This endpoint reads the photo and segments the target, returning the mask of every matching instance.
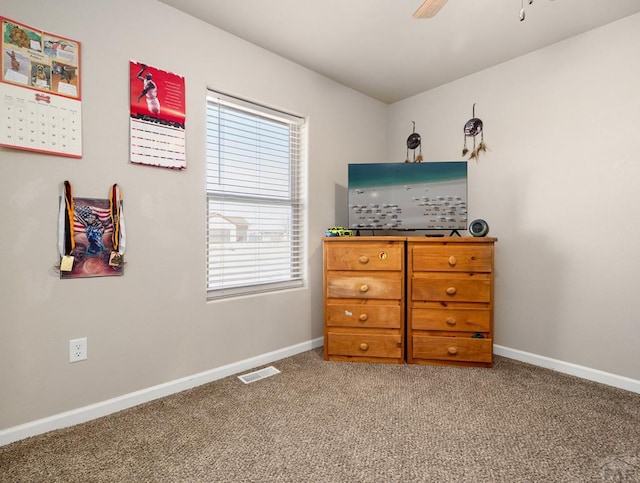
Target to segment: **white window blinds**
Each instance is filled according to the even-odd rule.
[[[207,286],[209,299],[288,288],[302,285],[303,270],[302,255],[303,242],[302,147],[303,120],[299,118],[210,91],[207,100],[207,183]]]

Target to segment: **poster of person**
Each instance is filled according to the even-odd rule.
[[[130,159],[132,163],[176,169],[186,169],[185,128],[186,117],[185,84],[184,77],[135,61],[130,61]]]
[[[49,33],[0,16],[0,146],[49,154],[82,158],[80,58],[80,42]]]
[[[61,279],[113,276],[121,276],[124,272],[124,265],[112,266],[109,262],[113,246],[112,242],[113,224],[110,213],[110,200],[104,199],[74,198],[73,223],[75,246],[71,254],[73,258],[73,267],[71,271],[61,271]]]

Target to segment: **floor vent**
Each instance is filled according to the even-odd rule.
[[[246,384],[248,384],[280,373],[280,371],[272,366],[267,367],[257,371],[238,376],[239,379]]]

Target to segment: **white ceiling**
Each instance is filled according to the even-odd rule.
[[[433,19],[413,19],[412,14],[423,0],[159,0],[259,46],[385,103],[392,103],[624,17],[640,12],[640,0],[535,0],[530,6],[527,0],[450,0]],[[527,19],[521,22],[518,15],[523,1]]]

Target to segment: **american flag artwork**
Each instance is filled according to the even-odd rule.
[[[97,222],[104,227],[105,233],[108,231],[112,232],[113,228],[110,216],[110,211],[108,206],[105,208],[101,206],[81,205],[76,204],[74,213],[74,234],[85,233],[88,219],[90,218],[92,214],[96,216]],[[78,200],[75,200],[77,204]]]
[[[123,266],[109,266],[109,257],[113,248],[112,242],[113,224],[110,214],[110,204],[108,199],[74,198],[74,233],[75,247],[72,253],[74,258],[73,269],[69,272],[61,272],[61,278],[79,278],[113,276],[123,275]]]

